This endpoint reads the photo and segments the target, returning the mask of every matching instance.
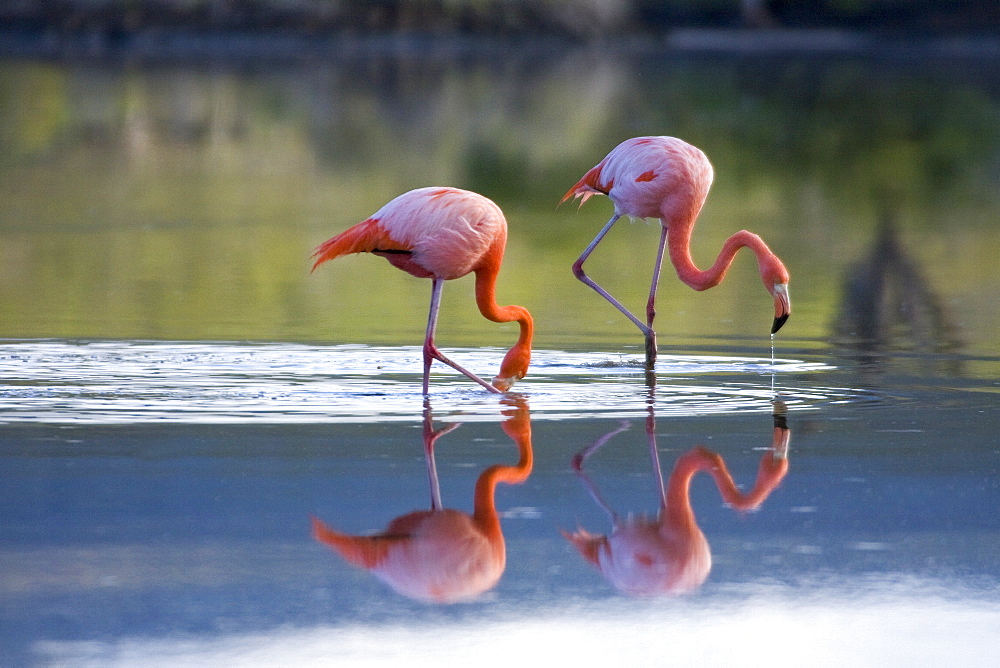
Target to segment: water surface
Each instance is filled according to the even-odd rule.
[[[0,62],[0,643],[0,664],[385,664],[541,659],[775,665],[993,664],[1000,621],[1000,485],[997,237],[998,73],[990,62],[942,63],[907,57],[739,59],[578,51],[533,58],[438,58],[419,54],[331,56],[285,66],[31,61]],[[750,258],[739,258],[723,285],[695,294],[664,272],[658,309],[661,354],[654,374],[643,371],[640,337],[630,324],[573,278],[568,268],[611,213],[607,201],[555,208],[565,190],[620,140],[639,134],[678,135],[707,150],[717,177],[695,233],[694,258],[705,265],[732,231],[760,232],[792,271],[793,315],[770,349],[771,305]],[[494,396],[436,364],[427,403],[420,392],[420,348],[430,287],[373,257],[348,257],[309,275],[309,249],[408,188],[441,184],[470,188],[494,198],[509,216],[510,236],[497,298],[532,310],[538,333],[531,372],[508,397]],[[477,513],[488,539],[462,532],[497,579],[464,603],[432,604],[400,594],[400,578],[427,583],[399,564],[378,574],[372,548],[355,547],[354,562],[313,538],[313,517],[359,544],[434,552],[406,535],[438,498],[460,534],[488,498],[496,509]],[[477,373],[492,376],[517,329],[481,319],[467,279],[447,285],[438,333],[442,349]],[[589,261],[588,272],[631,307],[642,307],[655,248],[656,227],[622,221]],[[623,580],[660,582],[682,570],[685,592],[636,595]],[[634,538],[660,517],[673,517],[659,540]],[[391,538],[358,540],[397,521]],[[699,462],[686,496],[679,474]],[[606,535],[616,560],[595,558]],[[487,482],[517,467],[524,480]]]
[[[946,659],[959,638],[970,661],[985,666],[1000,587],[998,450],[992,427],[998,416],[994,381],[936,377],[880,388],[857,389],[860,367],[780,357],[771,371],[770,360],[745,356],[663,356],[652,389],[641,366],[618,354],[539,351],[536,374],[504,400],[447,371],[434,375],[429,405],[434,428],[461,425],[436,439],[435,459],[443,505],[471,513],[474,480],[491,464],[516,462],[516,447],[500,427],[521,413],[535,458],[528,480],[495,493],[505,543],[506,565],[498,584],[468,603],[439,606],[411,600],[311,538],[312,515],[349,534],[379,532],[393,517],[430,508],[417,349],[392,347],[31,341],[6,343],[2,350],[4,424],[0,432],[6,482],[2,492],[5,653],[13,660],[64,663],[211,662],[238,654],[253,662],[348,660],[378,666],[400,657],[454,660],[477,647],[505,639],[497,660],[515,650],[560,656],[603,654],[625,643],[646,660],[671,656],[720,661],[748,655],[786,665],[843,656]],[[690,499],[697,525],[710,546],[711,568],[702,584],[684,595],[630,596],[618,590],[572,548],[561,532],[611,533],[612,521],[571,466],[574,455],[611,434],[582,468],[618,517],[656,517],[660,498],[649,450],[651,434],[666,478],[681,455],[700,445],[719,455],[745,493],[780,432],[786,436],[788,471],[753,513],[727,508],[706,472],[694,476]],[[471,366],[497,364],[502,351],[456,350]],[[798,640],[774,649],[775,625]],[[853,645],[846,655],[840,648],[842,630],[851,629]]]

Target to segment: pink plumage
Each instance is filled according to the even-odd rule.
[[[584,202],[595,194],[608,195],[616,212],[574,264],[573,273],[629,318],[645,334],[647,366],[653,366],[657,351],[653,321],[655,317],[655,295],[664,252],[668,252],[680,280],[695,290],[704,290],[720,284],[740,247],[748,247],[756,254],[763,284],[774,299],[775,315],[771,332],[776,333],[790,315],[788,288],[789,274],[780,260],[757,235],[743,230],[728,238],[714,264],[706,270],[699,270],[690,256],[690,239],[694,224],[706,199],[714,177],[712,165],[701,150],[677,138],[657,136],[631,138],[620,144],[590,170],[564,195],[563,200],[579,198]],[[640,218],[660,218],[661,236],[646,309],[646,322],[642,321],[583,272],[583,264],[620,216]]]
[[[678,204],[696,207],[695,216],[705,201],[714,176],[712,165],[700,149],[672,137],[637,137],[622,142],[582,178],[564,197],[564,201],[570,197],[582,197],[583,201],[595,194],[607,194],[614,204],[616,214],[636,218],[660,218],[663,202],[672,200]]]
[[[691,481],[698,472],[709,473],[726,504],[739,512],[757,509],[779,485],[787,474],[790,431],[777,425],[773,430],[771,447],[761,458],[754,487],[746,494],[738,488],[720,455],[701,446],[692,449],[679,458],[668,481],[664,487],[657,457],[653,457],[654,473],[661,487],[660,509],[655,517],[632,515],[622,518],[605,503],[597,489],[582,470],[583,460],[605,444],[608,439],[626,429],[627,425],[604,436],[578,455],[573,464],[594,498],[612,517],[613,529],[610,535],[593,534],[580,527],[574,532],[563,531],[563,536],[618,589],[632,595],[683,594],[697,589],[707,577],[713,564],[709,544],[698,524],[690,500]],[[656,448],[654,427],[647,421],[647,433],[652,451]]]
[[[491,249],[501,254],[506,241],[507,224],[502,212],[496,204],[487,198],[472,192],[455,188],[438,188],[430,187],[409,191],[391,200],[366,220],[327,241],[316,250],[314,269],[324,262],[348,253],[369,252],[384,255],[392,261],[391,255],[408,255],[401,268],[419,277],[433,277],[449,280],[462,277],[477,269]]]
[[[328,261],[347,254],[367,252],[384,257],[394,266],[415,276],[432,279],[432,297],[424,348],[424,367],[423,390],[426,395],[429,388],[429,368],[433,358],[442,361],[492,391],[505,391],[526,374],[529,365],[533,322],[527,310],[519,306],[498,306],[495,300],[495,285],[504,254],[507,235],[507,223],[500,208],[486,197],[469,191],[446,187],[428,187],[410,191],[391,200],[370,217],[321,244],[315,251],[313,269]],[[507,354],[492,385],[445,357],[433,342],[443,282],[475,272],[477,305],[484,317],[495,322],[517,321],[521,326],[521,333],[517,343]]]
[[[517,399],[504,401],[513,403],[515,409],[503,412],[510,417],[501,426],[518,447],[519,459],[516,465],[496,464],[484,469],[475,483],[472,514],[443,507],[438,489],[434,450],[437,438],[459,426],[455,423],[438,430],[433,429],[430,408],[425,408],[423,437],[431,488],[431,509],[411,512],[396,518],[380,534],[361,536],[343,534],[313,517],[313,535],[349,562],[367,570],[400,593],[419,600],[446,603],[471,599],[492,588],[499,580],[506,566],[506,547],[495,499],[497,483],[518,484],[527,479],[533,468],[530,415],[526,404]]]

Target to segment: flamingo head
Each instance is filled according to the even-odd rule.
[[[506,363],[501,368],[500,373],[494,377],[491,383],[493,386],[502,392],[507,392],[512,388],[515,383],[526,375],[527,369],[527,364],[525,364],[523,370],[516,370],[509,368]]]
[[[517,381],[521,379],[526,375],[530,361],[530,347],[516,346],[509,350],[502,363],[498,375],[493,379],[491,384],[496,388],[503,392],[509,391]]]
[[[498,375],[492,380],[491,384],[496,388],[502,392],[508,392],[513,386],[522,376],[518,377],[512,376],[502,376]]]
[[[782,327],[789,317],[791,310],[790,298],[788,289],[789,285],[789,273],[779,259],[775,256],[771,255],[767,262],[761,262],[761,277],[767,290],[774,297],[775,314],[771,330],[771,334],[775,333]]]
[[[774,298],[775,308],[775,315],[772,326],[771,333],[776,333],[788,319],[791,310],[789,293],[788,292],[788,282],[784,283],[776,283],[771,287],[770,291]]]

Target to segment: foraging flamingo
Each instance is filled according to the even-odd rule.
[[[500,426],[519,448],[519,462],[515,465],[493,465],[484,470],[477,479],[474,492],[474,509],[472,515],[442,506],[434,458],[434,445],[437,438],[459,426],[455,423],[437,431],[433,429],[430,408],[425,409],[423,434],[431,491],[431,509],[409,513],[394,519],[382,533],[370,536],[353,536],[338,532],[313,517],[313,537],[330,547],[350,563],[368,570],[399,593],[418,600],[440,603],[448,603],[471,599],[495,586],[506,567],[506,549],[494,497],[497,483],[516,484],[528,479],[533,465],[530,419],[527,405],[517,402],[513,410],[504,411],[510,418]]]
[[[647,418],[647,433],[654,472],[660,491],[660,510],[655,518],[628,515],[624,520],[604,501],[594,484],[583,471],[583,462],[611,438],[628,428],[628,423],[603,436],[573,458],[573,467],[594,499],[612,518],[613,530],[610,536],[592,534],[581,528],[573,533],[563,531],[563,536],[618,589],[632,595],[683,594],[697,589],[707,578],[712,562],[709,545],[696,520],[689,498],[691,479],[701,470],[711,475],[724,501],[730,506],[741,511],[757,509],[782,481],[788,470],[787,457],[790,435],[783,415],[776,414],[771,447],[761,458],[755,485],[746,495],[737,488],[721,456],[702,446],[693,448],[678,459],[665,487],[660,469],[652,416]]]
[[[630,138],[617,146],[598,164],[587,172],[563,197],[563,202],[570,198],[582,198],[581,204],[595,194],[608,195],[614,205],[614,214],[573,265],[573,271],[577,278],[595,290],[633,322],[645,335],[647,365],[652,365],[657,355],[656,337],[653,326],[657,285],[665,247],[680,280],[698,292],[713,287],[722,281],[740,247],[749,247],[757,257],[761,277],[767,290],[774,297],[775,313],[771,333],[776,333],[788,318],[791,309],[788,290],[789,274],[781,261],[756,234],[743,230],[728,238],[713,265],[705,270],[698,270],[690,255],[690,240],[694,224],[706,198],[713,179],[713,167],[701,150],[677,138],[660,136]],[[641,321],[585,273],[582,265],[621,215],[636,218],[660,218],[662,229],[646,310],[646,323]]]
[[[432,279],[432,291],[427,328],[423,348],[423,393],[428,395],[430,367],[434,358],[447,364],[494,393],[506,391],[525,375],[530,361],[533,323],[530,313],[521,306],[499,306],[495,299],[495,283],[502,263],[507,237],[507,224],[502,212],[494,202],[474,192],[449,187],[429,187],[409,191],[393,199],[369,218],[328,240],[315,249],[313,270],[323,263],[346,254],[368,252],[384,257],[394,266],[414,276]],[[443,282],[472,273],[476,274],[475,294],[478,307],[484,317],[498,323],[517,321],[520,325],[520,334],[516,343],[508,352],[491,384],[444,356],[435,345],[434,340]]]

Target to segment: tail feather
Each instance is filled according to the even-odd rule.
[[[576,533],[571,533],[564,530],[560,532],[579,552],[584,559],[595,566],[600,566],[600,554],[602,549],[607,550],[608,540],[606,536],[592,534],[581,528]]]
[[[407,246],[393,240],[388,234],[378,223],[378,219],[371,218],[357,224],[328,240],[316,248],[311,257],[315,259],[312,271],[322,264],[328,261],[348,254],[365,252],[384,251],[405,251],[410,250]]]
[[[379,536],[352,536],[335,531],[314,516],[312,520],[314,538],[328,546],[349,562],[358,566],[369,569],[377,567],[388,555],[391,543],[400,540]]]
[[[603,162],[589,170],[563,197],[560,201],[560,204],[571,198],[582,198],[581,205],[587,201],[591,196],[599,194],[607,195],[613,184],[609,184],[605,186],[600,184],[600,177],[603,165]]]

